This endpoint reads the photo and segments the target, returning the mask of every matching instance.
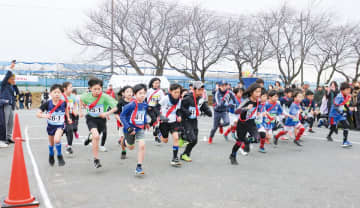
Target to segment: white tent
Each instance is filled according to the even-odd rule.
[[[114,75],[110,78],[109,85],[111,84],[114,89],[118,89],[123,87],[127,85],[133,86],[141,83],[146,85],[147,86],[152,78],[156,77],[160,79],[161,81],[161,88],[164,89],[168,89],[170,85],[170,84],[167,78],[163,76],[149,76],[131,75]]]

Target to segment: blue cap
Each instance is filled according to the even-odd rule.
[[[217,83],[220,85],[227,85],[228,84],[227,81],[223,80],[222,80]]]

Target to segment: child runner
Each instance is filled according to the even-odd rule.
[[[103,133],[106,128],[106,117],[107,117],[117,111],[117,101],[108,95],[102,92],[103,82],[97,78],[93,78],[88,81],[88,87],[89,85],[90,92],[81,95],[80,100],[81,106],[85,106],[87,110],[86,121],[89,130],[92,136],[85,140],[84,145],[86,146],[92,141],[93,144],[92,147],[94,159],[94,164],[95,168],[100,168],[101,164],[98,155],[99,146],[100,134]],[[104,111],[109,108],[107,107],[111,107],[111,110],[106,112]]]
[[[61,139],[65,125],[65,118],[67,119],[67,123],[72,123],[69,113],[66,102],[60,99],[63,91],[63,90],[61,85],[56,84],[50,87],[50,92],[52,99],[44,103],[40,106],[40,110],[37,114],[37,118],[47,118],[47,130],[49,141],[49,163],[52,167],[55,163],[54,154],[54,144],[56,149],[57,153],[58,162],[59,166],[64,166],[65,162],[61,150]]]
[[[164,143],[168,142],[169,133],[171,133],[173,140],[173,156],[171,161],[171,165],[175,167],[181,166],[181,164],[178,157],[179,143],[178,141],[179,135],[178,133],[181,120],[180,110],[181,104],[180,94],[182,89],[181,85],[177,84],[171,84],[169,90],[169,94],[160,101],[162,118],[163,117],[165,118],[160,124],[161,139]]]
[[[279,102],[278,101],[278,93],[274,90],[273,90],[268,93],[269,99],[265,107],[265,109],[266,113],[263,121],[263,125],[265,128],[267,134],[265,139],[269,141],[273,136],[273,130],[276,126],[276,124],[277,118],[283,114],[283,111],[281,106]]]
[[[160,86],[161,82],[159,78],[154,78],[150,80],[149,85],[149,89],[146,96],[147,97],[148,109],[148,113],[151,119],[150,126],[152,126],[154,131],[153,132],[154,137],[155,135],[155,140],[157,143],[161,143],[161,141],[159,138],[158,134],[160,133],[158,125],[159,124],[158,119],[159,121],[160,112],[160,108],[161,108],[159,104],[160,100],[165,96],[164,92],[161,90]]]
[[[235,106],[229,109],[230,115],[230,122],[231,126],[228,128],[224,134],[225,139],[228,140],[228,135],[231,131],[233,139],[236,140],[237,138],[235,132],[236,132],[236,128],[238,119],[238,115],[235,114],[235,109],[241,104],[243,100],[242,96],[244,92],[244,89],[242,88],[235,88],[233,92],[234,92],[236,100]]]
[[[189,157],[191,156],[191,152],[194,147],[197,143],[198,139],[198,121],[197,119],[200,115],[200,111],[204,112],[207,116],[211,117],[212,113],[210,109],[203,99],[204,84],[200,81],[193,82],[193,90],[183,97],[185,98],[181,102],[181,113],[183,120],[183,122],[186,138],[189,142],[186,147],[185,150],[181,156],[181,160],[183,160],[187,162],[191,162],[193,160]]]
[[[232,149],[232,151],[229,157],[230,161],[232,165],[239,165],[236,159],[237,151],[241,148],[243,143],[245,143],[244,149],[246,153],[250,151],[249,145],[250,143],[246,136],[248,133],[257,138],[259,134],[257,128],[255,121],[258,107],[259,107],[259,99],[261,95],[261,91],[262,87],[257,83],[253,83],[245,92],[244,94],[247,98],[242,102],[235,112],[236,114],[240,114],[239,119],[237,123],[237,140]],[[263,138],[265,137],[263,134]]]
[[[286,134],[290,132],[294,132],[295,138],[294,143],[299,146],[302,146],[299,141],[305,130],[305,129],[301,123],[300,120],[302,110],[300,104],[300,103],[303,99],[303,95],[301,91],[298,91],[294,93],[294,101],[291,105],[289,110],[289,114],[285,121],[285,125],[284,130],[280,131],[274,138],[274,144],[277,145],[279,137]]]
[[[315,109],[314,94],[311,90],[307,90],[309,91],[306,91],[305,96],[306,97],[301,103],[301,105],[304,110],[303,117],[305,118],[303,119],[309,126],[309,130],[307,130],[311,133],[315,133],[312,129],[314,123],[315,113]]]
[[[256,116],[255,122],[259,133],[258,136],[260,136],[259,140],[260,140],[259,152],[264,153],[266,153],[265,147],[266,132],[264,124],[264,119],[266,116],[266,106],[268,98],[268,95],[266,90],[264,89],[266,88],[262,88],[261,91],[260,103],[259,103]],[[254,138],[258,139],[257,137]]]
[[[124,86],[119,92],[118,94],[120,98],[120,99],[117,106],[118,110],[119,111],[115,112],[115,117],[117,121],[117,125],[119,133],[120,138],[119,141],[120,146],[121,144],[122,151],[121,155],[121,159],[126,159],[126,148],[124,144],[120,142],[123,140],[124,136],[124,131],[122,128],[123,126],[120,119],[120,114],[121,114],[124,107],[132,101],[133,101],[133,88],[130,86]]]
[[[227,90],[228,83],[224,80],[219,83],[219,88],[215,93],[214,97],[213,98],[214,114],[213,127],[210,132],[210,135],[208,141],[209,144],[212,144],[214,135],[217,130],[218,127],[224,127],[229,125],[230,124],[229,113],[229,108],[234,106],[234,104],[233,103],[236,103],[236,99],[234,94],[228,88]],[[230,101],[231,100],[233,101],[231,104]],[[222,119],[223,123],[220,123]]]
[[[145,152],[145,139],[144,130],[149,128],[149,125],[147,124],[146,115],[148,107],[147,103],[143,101],[145,101],[147,88],[145,84],[138,84],[133,87],[134,91],[135,99],[125,106],[123,108],[122,112],[120,116],[121,121],[124,126],[123,130],[124,132],[124,137],[121,141],[122,146],[125,146],[131,150],[135,149],[135,141],[138,142],[138,149],[139,147],[138,155],[138,159],[137,166],[135,170],[135,175],[139,176],[144,175],[144,170],[143,172],[142,165],[144,160]]]
[[[349,108],[348,102],[349,102],[351,98],[350,94],[351,90],[350,85],[345,82],[340,84],[340,91],[341,91],[334,99],[333,103],[331,107],[329,115],[330,127],[330,131],[327,137],[328,141],[333,141],[332,137],[330,136],[335,132],[337,132],[337,126],[339,122],[342,125],[343,129],[343,140],[342,147],[351,147],[352,145],[348,140],[348,134],[350,126],[349,121],[348,123],[347,116],[345,110],[348,112],[354,109]]]
[[[61,99],[66,102],[69,113],[70,119],[66,119],[65,122],[65,131],[67,139],[67,146],[65,151],[69,154],[73,154],[72,143],[73,143],[74,131],[77,127],[76,126],[75,120],[77,120],[78,113],[77,108],[78,110],[78,104],[76,100],[76,98],[72,93],[73,87],[72,89],[72,84],[69,82],[64,82],[62,87],[63,87],[64,92],[62,95]],[[67,121],[69,120],[73,121],[70,123]]]

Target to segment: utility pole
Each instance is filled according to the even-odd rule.
[[[111,74],[115,73],[114,72],[114,48],[113,50],[114,44],[114,0],[111,0],[111,58],[110,62],[111,68]]]

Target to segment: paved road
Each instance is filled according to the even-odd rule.
[[[65,157],[67,163],[65,167],[49,167],[47,160],[48,154],[45,120],[35,119],[35,111],[20,111],[23,138],[27,135],[32,152],[39,169],[40,175],[51,203],[53,207],[91,208],[106,207],[154,207],[158,208],[167,207],[247,207],[306,208],[310,207],[323,208],[339,208],[360,207],[360,165],[360,132],[350,132],[350,140],[354,142],[354,147],[350,149],[344,149],[340,147],[340,142],[329,143],[324,139],[328,129],[315,129],[316,133],[304,136],[304,145],[301,149],[288,141],[281,141],[276,149],[273,145],[267,145],[268,154],[258,153],[255,148],[248,156],[239,156],[239,166],[231,166],[228,159],[233,142],[226,142],[221,135],[217,134],[213,145],[208,145],[204,140],[211,128],[211,120],[203,117],[200,122],[200,142],[195,148],[192,156],[193,162],[184,164],[182,168],[174,168],[169,165],[172,153],[172,144],[155,145],[149,133],[147,137],[146,156],[144,166],[146,176],[142,178],[137,178],[133,175],[136,164],[136,152],[128,152],[128,160],[120,160],[120,147],[116,145],[117,135],[113,119],[109,124],[110,134],[107,144],[108,152],[100,154],[103,168],[97,170],[93,169],[91,147],[83,147],[82,141],[88,133],[84,121],[80,121],[80,133],[81,137],[74,146],[75,155]],[[0,149],[0,160],[2,167],[0,173],[0,197],[4,200],[8,191],[13,148]],[[25,143],[23,144],[32,194],[40,199],[43,208],[46,201],[39,188]],[[341,132],[336,139],[341,138]]]

